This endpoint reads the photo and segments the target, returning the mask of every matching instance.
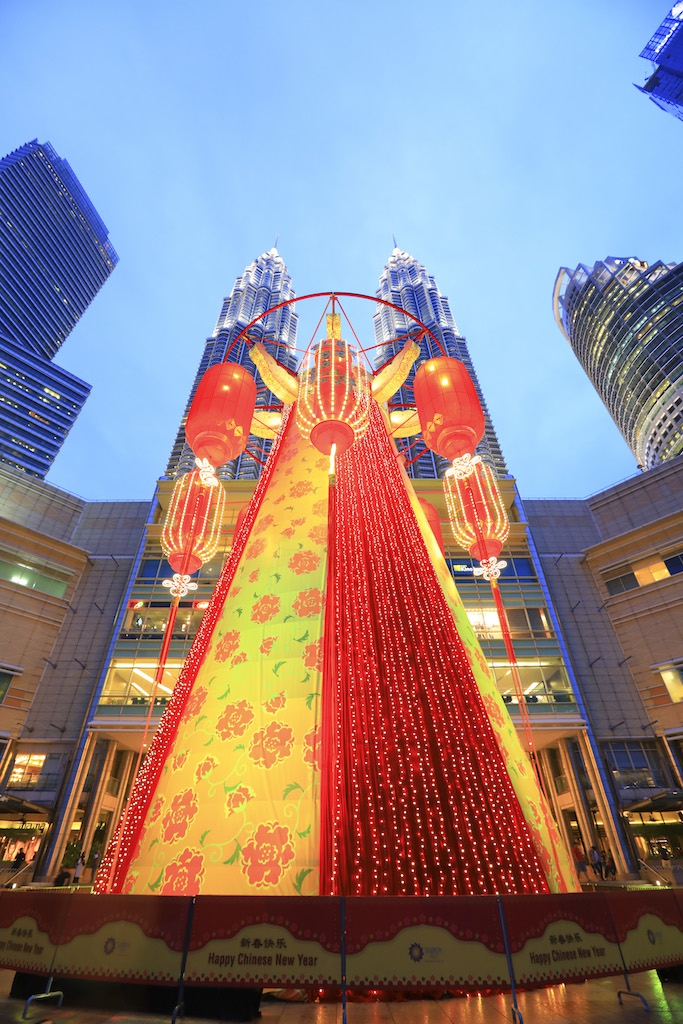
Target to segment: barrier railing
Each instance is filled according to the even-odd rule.
[[[347,989],[511,991],[514,1019],[523,1024],[515,995],[518,986],[536,986],[623,974],[627,985],[618,995],[631,994],[630,974],[683,963],[683,893],[678,890],[640,890],[561,895],[456,897],[290,897],[89,895],[69,892],[9,891],[0,893],[0,967],[46,976],[165,985],[278,987],[340,990],[344,1004]]]

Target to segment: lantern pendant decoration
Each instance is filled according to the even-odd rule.
[[[485,417],[476,390],[464,364],[453,357],[441,356],[425,361],[417,370],[414,380],[414,393],[423,439],[428,448],[451,461],[472,454],[484,435]]]
[[[202,479],[203,469],[199,468],[179,478],[175,483],[167,514],[162,528],[161,539],[162,550],[174,572],[181,575],[191,575],[215,555],[218,548],[222,519],[225,506],[225,492],[221,483],[213,476],[213,482],[206,482]]]
[[[509,519],[492,469],[485,462],[472,460],[470,474],[462,478],[455,469],[449,469],[444,476],[444,486],[449,519],[454,536],[459,546],[469,551],[473,558],[482,561],[498,556],[509,533]]]
[[[370,385],[366,368],[359,363],[357,348],[341,338],[340,314],[327,314],[327,336],[310,350],[299,373],[299,383],[296,418],[300,432],[324,455],[342,454],[367,431],[369,420]]]
[[[207,460],[212,467],[218,467],[239,456],[245,450],[256,401],[256,382],[246,368],[236,363],[224,362],[213,365],[204,373],[192,401],[185,428],[186,440],[199,460]]]

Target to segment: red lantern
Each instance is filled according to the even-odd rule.
[[[202,482],[200,470],[194,470],[176,480],[166,517],[162,528],[161,541],[162,550],[174,572],[190,575],[197,571],[203,563],[211,559],[217,551],[225,502],[225,492],[221,483],[217,481],[213,484]]]
[[[445,549],[438,511],[433,505],[422,498],[418,498],[419,502],[422,509],[426,516],[429,525],[436,539],[442,553],[445,555]]]
[[[466,454],[472,454],[483,436],[485,427],[484,413],[473,383],[463,363],[453,357],[441,356],[425,361],[417,370],[414,381],[414,395],[424,442],[433,451],[452,461]]]
[[[235,458],[243,452],[246,446],[256,401],[256,382],[247,369],[236,363],[224,362],[210,367],[204,374],[193,399],[187,419],[185,430],[187,441],[198,459],[207,459],[213,467],[218,467]]]
[[[320,341],[311,353],[308,368],[300,371],[297,407],[297,423],[301,432],[323,454],[330,455],[335,447],[336,454],[344,453],[367,430],[369,411],[369,382],[364,367],[358,363],[356,349],[341,338],[340,314],[327,314],[328,337]]]
[[[492,468],[476,458],[471,464],[469,475],[460,475],[454,470],[448,470],[444,477],[444,487],[451,528],[459,546],[469,551],[472,557],[480,561],[498,556],[509,533],[509,519]]]

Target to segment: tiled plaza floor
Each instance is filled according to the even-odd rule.
[[[661,983],[655,971],[631,977],[632,989],[643,994],[649,1003],[649,1013],[639,998],[627,995],[620,1006],[616,993],[623,985],[623,979],[612,978],[518,994],[518,1007],[526,1024],[683,1024],[683,983]],[[512,1000],[510,994],[495,996],[382,1003],[348,1003],[346,1024],[497,1024],[512,1021]],[[30,1007],[27,1020],[36,1024],[161,1024],[170,1020],[170,1016],[118,1013],[95,1010],[71,1009],[67,1006],[57,1009],[53,1003],[44,1002]],[[330,1003],[318,1004],[276,1002],[265,999],[262,1004],[262,1024],[342,1024],[342,1005]],[[9,987],[6,976],[11,972],[0,971],[0,1024],[20,1024],[24,1003],[5,997]],[[186,1024],[195,1024],[197,1018],[188,1018]]]

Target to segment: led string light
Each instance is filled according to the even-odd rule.
[[[234,537],[231,552],[225,564],[171,697],[157,729],[146,758],[137,775],[123,816],[104,856],[94,884],[95,892],[121,892],[125,881],[133,851],[136,847],[163,768],[176,736],[180,720],[205,656],[251,532],[269,485],[286,436],[290,410],[285,410],[282,425],[273,446],[269,460],[247,508],[240,528]]]
[[[335,659],[334,728],[340,737],[329,785],[332,851],[324,862],[321,892],[360,894],[435,894],[549,891],[545,875],[495,739],[464,650],[419,531],[379,410],[373,406],[369,434],[339,460],[334,528],[335,588]]]

